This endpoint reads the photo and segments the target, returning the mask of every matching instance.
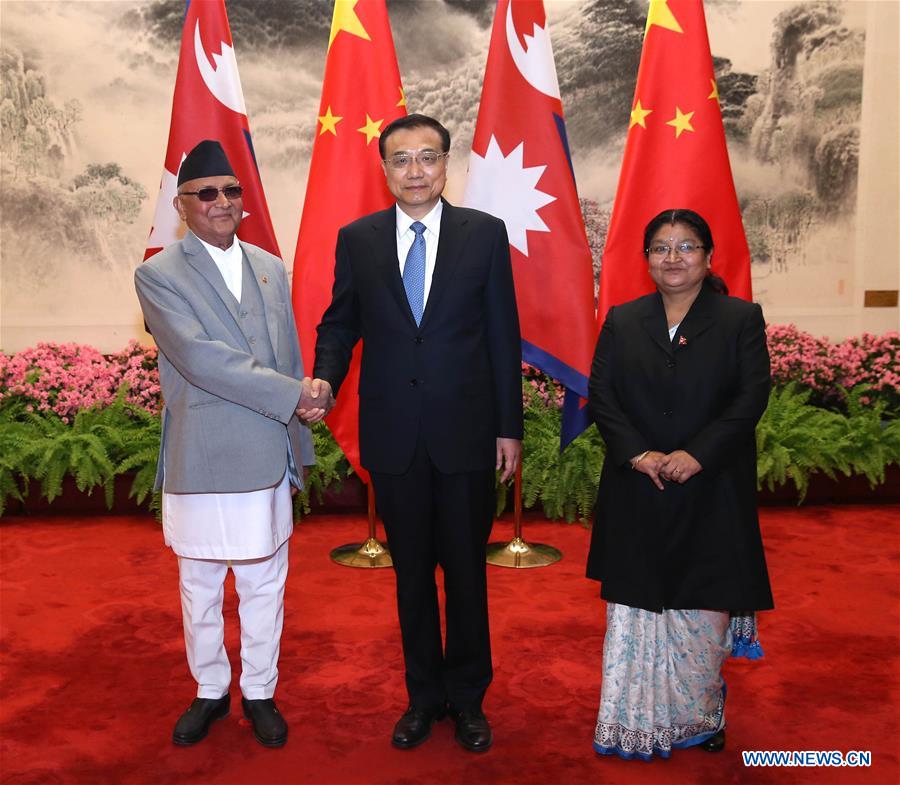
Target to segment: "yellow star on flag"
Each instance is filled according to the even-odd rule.
[[[329,132],[336,136],[336,124],[341,121],[343,117],[333,115],[329,104],[325,116],[319,116],[318,119],[321,124],[321,128],[319,135]]]
[[[689,131],[694,132],[694,129],[690,122],[693,116],[694,112],[684,113],[676,105],[676,116],[671,120],[666,122],[667,125],[673,126],[676,130],[676,139],[680,136],[683,131]]]
[[[331,45],[339,32],[343,31],[368,41],[372,40],[361,23],[354,9],[359,0],[335,0],[335,3],[328,47],[330,49]]]
[[[636,124],[646,129],[645,118],[654,110],[644,109],[641,105],[640,99],[638,100],[635,105],[630,114],[629,130]]]
[[[645,37],[651,25],[656,25],[678,33],[683,33],[683,30],[668,5],[668,0],[650,0],[650,3],[645,30]]]
[[[366,125],[356,130],[366,135],[367,139],[366,143],[367,145],[374,139],[380,137],[381,133],[380,127],[385,120],[374,120],[366,113]]]
[[[402,86],[397,86],[400,94],[400,100],[394,105],[398,107],[407,105],[405,93]]]
[[[711,93],[709,94],[707,98],[716,100],[718,103],[719,99],[719,95],[715,79],[711,78],[710,77],[710,81],[712,89]]]

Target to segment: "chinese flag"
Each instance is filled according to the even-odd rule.
[[[173,102],[168,144],[153,224],[144,258],[148,258],[183,235],[183,226],[172,203],[177,191],[177,174],[184,157],[196,144],[205,139],[219,140],[244,190],[243,201],[244,217],[238,232],[240,238],[280,256],[259,175],[251,140],[248,122],[224,0],[195,0],[187,3]]]
[[[577,401],[587,397],[587,385],[596,333],[591,254],[578,201],[554,59],[542,0],[499,0],[496,9],[464,200],[466,206],[477,208],[503,219],[508,231],[522,335],[523,359],[561,382],[567,389],[561,437],[564,446],[589,424]]]
[[[319,114],[294,263],[292,300],[306,369],[313,368],[316,328],[330,302],[334,276],[335,247],[338,229],[364,215],[387,207],[393,202],[381,168],[378,141],[382,129],[393,120],[407,113],[385,0],[335,0]],[[361,345],[357,346],[338,401],[327,420],[333,435],[356,472],[368,483],[368,475],[359,463],[358,428],[358,384]]]
[[[726,281],[730,294],[747,299],[751,298],[750,257],[732,178],[702,3],[698,0],[651,0],[622,168],[602,262],[598,316],[602,323],[609,308],[654,290],[642,249],[644,227],[654,216],[666,208],[688,208],[700,213],[710,225],[715,243],[711,269]]]

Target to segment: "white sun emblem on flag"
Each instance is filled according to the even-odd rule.
[[[547,165],[528,167],[523,165],[524,142],[520,143],[508,156],[504,156],[495,138],[491,136],[485,155],[481,157],[473,151],[470,159],[468,180],[464,200],[466,206],[481,210],[502,219],[506,225],[510,244],[523,254],[528,255],[527,230],[549,232],[549,228],[538,214],[539,210],[557,198],[538,190],[536,186]]]

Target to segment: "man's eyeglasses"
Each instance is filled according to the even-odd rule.
[[[384,160],[385,164],[396,170],[402,170],[408,168],[414,161],[424,168],[429,168],[433,167],[442,159],[447,157],[449,153],[440,153],[433,151],[425,151],[415,154],[401,153]]]
[[[689,255],[704,248],[704,245],[685,241],[675,245],[674,248],[668,245],[658,245],[652,246],[646,249],[648,254],[655,257],[664,257],[668,256],[670,252],[674,250],[677,255]]]
[[[243,188],[239,185],[231,185],[221,189],[210,187],[205,187],[193,192],[180,192],[178,196],[193,195],[203,202],[214,202],[218,197],[220,192],[230,201],[236,200],[242,198]]]

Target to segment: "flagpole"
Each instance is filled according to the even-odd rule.
[[[499,542],[489,543],[487,547],[486,560],[488,564],[519,569],[549,566],[562,558],[562,552],[553,546],[537,543],[527,543],[522,537],[522,504],[521,500],[522,468],[520,461],[515,474],[514,487],[514,537],[509,543]]]
[[[330,554],[333,561],[344,566],[364,568],[392,567],[391,555],[387,547],[378,540],[376,534],[376,519],[374,495],[374,491],[370,480],[367,486],[368,537],[364,543],[347,544],[333,549]]]
[[[334,280],[334,252],[339,229],[364,215],[387,208],[395,202],[382,173],[378,139],[389,123],[407,112],[385,0],[338,0],[333,3],[332,23],[326,52],[324,76],[306,190],[294,258],[293,301],[303,357],[308,361],[315,357],[317,327],[330,303]],[[356,474],[368,485],[368,536],[364,542],[340,546],[331,552],[332,559],[342,565],[367,568],[392,566],[390,552],[376,537],[374,493],[359,454],[359,402],[358,393],[361,346],[357,343],[343,382],[344,391],[326,423]],[[368,119],[361,129],[363,117]]]

